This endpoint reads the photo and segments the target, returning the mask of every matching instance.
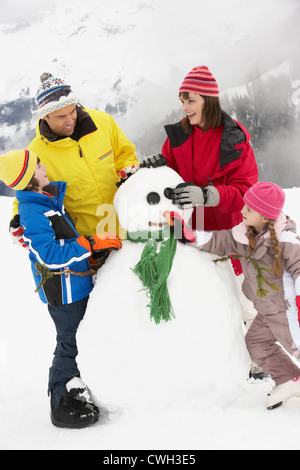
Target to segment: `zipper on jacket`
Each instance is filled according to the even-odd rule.
[[[79,143],[78,142],[79,152],[80,158],[83,158],[84,156],[83,152]]]

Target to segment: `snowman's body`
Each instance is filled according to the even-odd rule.
[[[157,324],[150,320],[149,299],[141,281],[131,269],[140,261],[145,244],[125,240],[120,252],[113,252],[99,273],[95,286],[90,298],[85,318],[78,332],[78,363],[84,380],[99,398],[104,402],[121,406],[156,405],[166,406],[170,400],[186,400],[192,397],[206,396],[219,404],[227,402],[237,394],[247,377],[249,370],[249,357],[246,349],[242,325],[241,309],[237,293],[236,283],[230,262],[213,264],[214,256],[178,242],[172,268],[167,282],[169,293],[175,316],[170,321]],[[146,230],[154,231],[165,226],[164,212],[176,209],[164,195],[164,187],[173,187],[183,180],[173,170],[165,167],[157,169],[141,169],[119,188],[114,202],[122,228],[131,232]],[[189,219],[190,212],[175,210]],[[156,193],[150,197],[152,204],[147,204],[148,193]],[[158,193],[159,201],[153,204]]]

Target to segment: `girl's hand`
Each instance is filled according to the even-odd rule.
[[[174,212],[170,212],[166,211],[164,214],[164,216],[168,222],[168,223],[174,232],[174,237],[183,243],[191,243],[195,242],[195,235],[192,229],[187,228],[185,223],[178,213]]]

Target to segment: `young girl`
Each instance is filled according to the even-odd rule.
[[[53,361],[49,373],[48,389],[51,396],[51,421],[55,426],[73,428],[82,428],[97,422],[99,415],[99,408],[91,399],[88,389],[81,379],[76,360],[77,352],[76,335],[78,326],[84,315],[90,293],[93,287],[89,258],[100,255],[101,250],[120,249],[121,243],[116,235],[108,234],[102,238],[95,236],[91,237],[91,242],[85,237],[78,234],[69,215],[63,205],[66,188],[66,183],[61,181],[49,183],[45,166],[41,164],[36,154],[27,150],[16,150],[0,156],[0,177],[6,185],[16,190],[19,206],[20,224],[24,229],[23,243],[29,247],[29,256],[36,285],[40,284],[41,276],[37,271],[37,263],[57,273],[47,280],[38,292],[42,301],[47,304],[49,312],[55,324],[57,335],[57,342]]]
[[[266,403],[267,409],[273,409],[292,397],[300,396],[300,368],[283,349],[300,362],[300,240],[296,233],[295,223],[282,213],[285,195],[281,188],[274,184],[266,182],[258,182],[247,191],[243,198],[245,204],[242,210],[243,222],[229,230],[209,232],[198,232],[187,229],[178,214],[170,213],[174,224],[175,236],[185,242],[191,243],[199,249],[227,257],[236,254],[241,262],[245,278],[243,285],[243,291],[247,298],[252,301],[258,313],[246,335],[246,343],[252,359],[267,373],[271,376],[275,383],[274,389],[268,394]]]

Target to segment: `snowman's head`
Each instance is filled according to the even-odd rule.
[[[165,212],[177,211],[187,224],[192,214],[192,209],[182,211],[168,199],[165,194],[165,189],[169,187],[173,188],[184,180],[173,170],[165,166],[157,168],[141,168],[124,183],[120,187],[115,196],[114,201],[114,205],[122,228],[129,232],[138,232],[143,231],[154,232],[163,230],[169,226],[164,215]]]

